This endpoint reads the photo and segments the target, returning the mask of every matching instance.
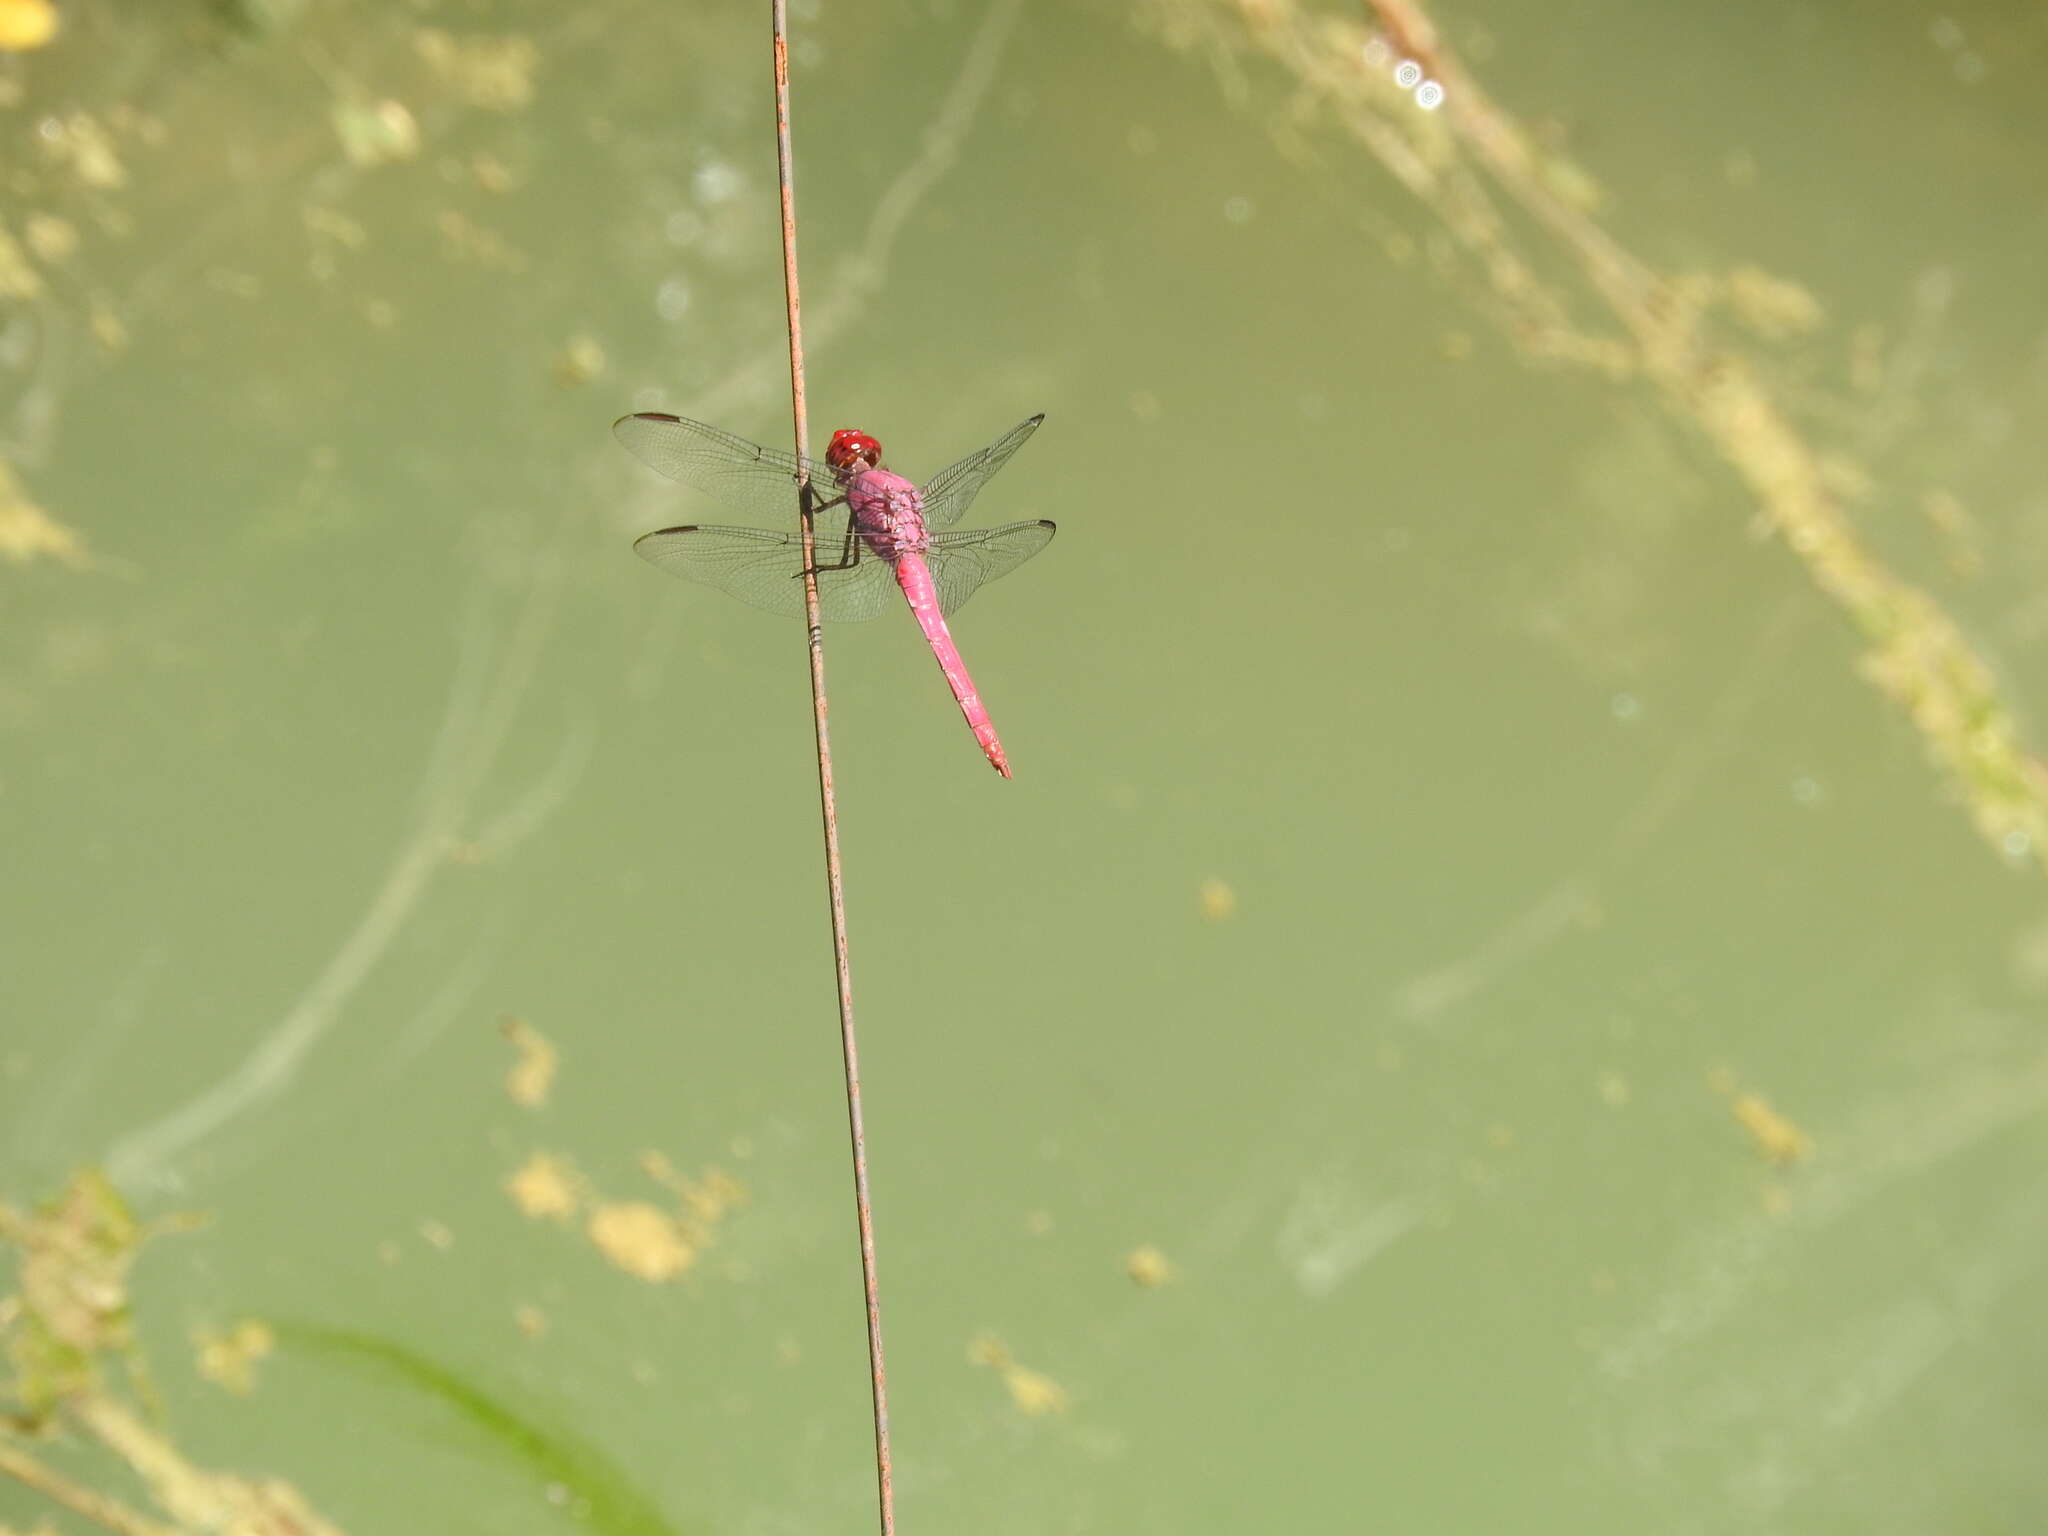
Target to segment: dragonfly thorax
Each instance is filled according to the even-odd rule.
[[[879,557],[891,562],[908,553],[923,553],[930,545],[920,492],[912,482],[890,471],[864,468],[847,481],[846,494],[854,527]]]

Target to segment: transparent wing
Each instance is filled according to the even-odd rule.
[[[942,613],[951,614],[984,584],[1009,573],[1044,548],[1057,530],[1051,521],[1033,520],[980,529],[934,534],[925,556],[938,591]]]
[[[921,488],[925,521],[930,529],[946,529],[960,520],[982,487],[998,472],[1044,420],[1042,412],[1023,421],[989,445],[941,470]],[[821,483],[823,487],[834,487],[837,483],[828,475]]]
[[[790,617],[804,614],[803,561],[801,535],[749,528],[688,525],[651,532],[634,541],[635,551],[662,570],[717,588],[753,606]],[[893,570],[855,538],[839,533],[828,539],[821,531],[815,541],[821,616],[832,623],[873,619],[887,607],[896,589]]]
[[[796,521],[796,485],[800,469],[807,464],[819,500],[837,496],[837,480],[827,466],[783,451],[768,448],[706,424],[657,412],[622,416],[613,426],[614,436],[644,464],[734,508],[786,527]]]

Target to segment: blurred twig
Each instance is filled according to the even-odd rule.
[[[1514,340],[1529,356],[1652,384],[1671,413],[1696,430],[1736,473],[1819,590],[1847,617],[1865,643],[1862,671],[1906,714],[1944,775],[1958,788],[1980,833],[2004,854],[2048,859],[2048,772],[2027,749],[1989,667],[1934,598],[1895,571],[1862,539],[1830,475],[1830,457],[1803,435],[1760,362],[1723,335],[1711,310],[1727,304],[1765,334],[1797,332],[1819,322],[1818,308],[1802,290],[1749,268],[1706,280],[1663,274],[1625,249],[1594,217],[1587,180],[1493,104],[1415,0],[1366,0],[1377,26],[1310,11],[1291,0],[1151,0],[1150,13],[1170,44],[1199,49],[1225,65],[1247,49],[1281,65],[1301,92],[1296,117],[1325,116],[1362,145],[1433,213],[1480,270]],[[1547,284],[1498,198],[1505,197],[1573,263],[1615,327],[1598,335],[1576,324],[1566,298]],[[1410,59],[1443,88],[1440,110],[1423,112],[1382,61]]]
[[[0,1298],[0,1336],[7,1372],[0,1394],[14,1409],[0,1420],[0,1472],[80,1516],[124,1536],[194,1536],[201,1532],[231,1532],[238,1536],[342,1536],[289,1484],[275,1478],[254,1480],[197,1466],[155,1422],[160,1418],[134,1328],[127,1280],[143,1245],[153,1233],[191,1225],[191,1218],[173,1217],[147,1226],[136,1220],[106,1175],[89,1168],[76,1171],[62,1192],[28,1213],[0,1205],[0,1241],[15,1254],[19,1293]],[[60,1473],[29,1454],[12,1436],[51,1436],[69,1430],[114,1454],[174,1523],[167,1526]],[[117,1392],[111,1364],[124,1370],[129,1392]]]
[[[73,1482],[7,1442],[0,1440],[0,1472],[78,1515],[123,1536],[177,1536],[176,1532],[135,1512],[117,1500]]]

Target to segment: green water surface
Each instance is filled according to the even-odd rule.
[[[1865,637],[1690,413],[1649,382],[1542,356],[1440,181],[1403,181],[1270,44],[1289,6],[890,3],[797,8],[795,121],[814,439],[854,424],[926,474],[1038,409],[1048,420],[969,517],[1058,519],[1054,545],[952,621],[1017,773],[988,772],[907,615],[827,635],[903,1528],[924,1532],[1983,1533],[2042,1529],[2048,912],[2038,848],[1983,836],[1926,711],[1867,677]],[[12,475],[0,562],[0,1198],[21,1207],[97,1162],[142,1215],[207,1214],[145,1250],[131,1293],[173,1438],[199,1464],[288,1480],[344,1531],[857,1532],[874,1519],[866,1374],[801,628],[664,577],[631,556],[638,532],[723,515],[611,443],[616,414],[669,409],[788,445],[766,6],[76,2],[50,46],[0,63],[0,443]],[[1954,623],[2026,742],[2048,737],[2048,284],[2048,22],[2032,9],[1478,4],[1432,13],[1462,77],[1545,156],[1575,215],[1658,274],[1766,272],[1815,306],[1779,335],[1716,322],[1830,477],[1862,546]],[[1590,334],[1618,335],[1572,242],[1494,184],[1502,240]],[[593,1212],[636,1201],[682,1222],[688,1268],[645,1280],[589,1240]],[[191,1338],[257,1316],[279,1327],[248,1398],[201,1380]],[[524,1213],[506,1183],[538,1151],[578,1173],[573,1219]],[[544,1106],[507,1096],[509,1015],[560,1052]],[[146,1507],[113,1459],[60,1441],[35,1454]],[[746,1203],[708,1215],[643,1170],[651,1148],[700,1196],[717,1169]],[[48,1505],[0,1482],[0,1520],[26,1529]]]

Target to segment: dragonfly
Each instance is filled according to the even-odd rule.
[[[740,511],[767,519],[786,520],[804,480],[812,497],[815,569],[821,618],[835,623],[873,619],[892,606],[891,587],[905,598],[976,741],[999,775],[1013,776],[1004,749],[945,621],[986,583],[1007,574],[1043,549],[1057,531],[1052,521],[1031,520],[953,531],[983,487],[1034,433],[1044,417],[1036,414],[919,485],[883,466],[879,440],[855,428],[834,431],[822,462],[762,446],[713,426],[662,413],[636,413],[617,420],[613,434],[644,464]],[[804,557],[801,533],[764,528],[688,524],[652,531],[635,540],[635,552],[665,571],[714,587],[754,606],[788,616],[805,614]]]

